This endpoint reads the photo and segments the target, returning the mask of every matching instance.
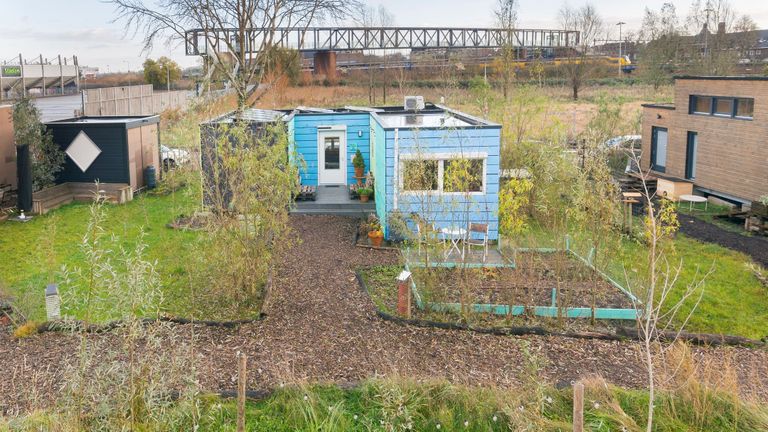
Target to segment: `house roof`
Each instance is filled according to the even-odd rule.
[[[202,124],[213,123],[230,123],[236,120],[246,121],[252,123],[271,123],[280,120],[292,112],[289,110],[270,110],[264,109],[248,108],[241,112],[233,111],[218,117],[208,120]]]
[[[160,119],[160,115],[151,115],[147,116],[88,116],[50,121],[44,124],[49,125],[125,125],[126,128],[132,128],[149,124],[159,123]]]

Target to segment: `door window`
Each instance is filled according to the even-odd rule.
[[[324,168],[327,170],[336,170],[340,168],[340,141],[339,137],[324,137]]]
[[[698,145],[698,133],[689,131],[688,134],[687,144],[686,155],[685,178],[690,180],[695,179],[696,171],[697,143]]]
[[[651,161],[652,169],[659,172],[665,172],[668,140],[668,133],[667,128],[653,127],[652,132]]]

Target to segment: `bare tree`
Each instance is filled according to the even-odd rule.
[[[109,0],[116,8],[116,21],[125,21],[127,28],[144,35],[143,44],[146,52],[160,41],[171,43],[184,40],[186,30],[201,29],[205,40],[206,54],[211,57],[222,73],[231,83],[238,96],[238,109],[242,109],[262,96],[259,92],[259,85],[264,80],[269,59],[280,45],[275,29],[282,27],[294,28],[304,32],[311,23],[323,19],[339,19],[344,17],[359,3],[355,0]]]
[[[636,297],[635,308],[639,311],[637,321],[646,370],[649,389],[647,432],[652,432],[653,428],[657,376],[655,370],[656,359],[665,360],[667,351],[674,345],[700,303],[703,296],[705,279],[714,271],[714,266],[705,274],[701,276],[697,273],[690,283],[681,287],[680,277],[683,267],[682,260],[674,264],[669,262],[666,244],[668,240],[679,227],[674,203],[665,197],[660,198],[658,208],[654,202],[655,194],[651,193],[648,187],[650,172],[641,169],[639,173],[642,186],[643,202],[647,210],[644,233],[648,248],[648,271],[646,283],[632,287],[627,276],[627,285]],[[634,163],[640,166],[640,156],[630,153]]]
[[[641,52],[642,67],[639,73],[643,79],[657,88],[661,85],[670,81],[681,56],[681,50],[683,46],[683,40],[682,29],[678,18],[676,9],[673,3],[669,2],[663,4],[659,12],[646,8],[639,37],[648,41]]]
[[[388,27],[394,25],[395,17],[382,3],[376,8],[367,4],[359,4],[356,10],[352,15],[352,22],[356,25],[366,28],[379,27]],[[373,104],[375,102],[374,85],[374,71],[371,60],[369,63],[368,71],[369,75],[369,103]],[[387,54],[385,49],[383,53],[383,58],[386,65]]]
[[[753,20],[747,15],[739,15],[732,5],[729,0],[696,0],[692,3],[687,20],[688,32],[696,36],[690,55],[692,70],[697,73],[716,75],[726,75],[731,73],[740,55],[746,52],[756,41],[756,26]]]
[[[577,49],[568,51],[566,59],[563,64],[563,69],[573,92],[573,99],[577,101],[579,90],[591,72],[592,66],[588,59],[588,51],[599,34],[603,32],[604,23],[594,6],[588,3],[578,8],[574,8],[564,3],[559,12],[559,19],[562,29],[579,31],[579,39]]]
[[[512,42],[512,35],[517,25],[518,15],[518,0],[497,0],[497,5],[494,11],[498,27],[506,31],[508,35],[504,44],[501,48],[500,69],[501,69],[503,93],[505,100],[508,98],[508,89],[514,76],[514,65],[516,57],[516,52]]]

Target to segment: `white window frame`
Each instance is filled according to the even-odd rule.
[[[398,178],[398,189],[402,195],[422,195],[467,196],[477,196],[486,195],[487,191],[487,166],[488,152],[453,152],[451,153],[402,153],[399,155]],[[479,159],[483,162],[482,166],[481,191],[465,192],[444,192],[444,161],[458,159]],[[404,189],[404,168],[405,162],[414,161],[430,161],[435,159],[438,163],[438,186],[437,190],[410,191]]]

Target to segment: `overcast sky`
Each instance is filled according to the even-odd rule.
[[[159,46],[149,53],[142,53],[140,37],[125,33],[123,22],[113,23],[114,7],[97,0],[0,0],[0,63],[22,54],[26,57],[33,57],[41,54],[46,57],[78,55],[80,64],[98,67],[103,71],[138,70],[145,57],[170,56],[184,66],[196,65],[196,57],[186,57],[181,46]],[[488,26],[493,24],[492,10],[497,0],[368,0],[371,5],[383,4],[394,15],[396,25],[413,26]],[[657,10],[665,0],[591,0],[607,23],[626,22],[625,30],[639,28],[645,6]],[[563,0],[520,0],[519,21],[521,27],[534,28],[557,28],[557,12],[563,3]],[[730,0],[738,13],[749,13],[761,29],[768,28],[768,0]],[[673,0],[680,15],[685,15],[690,6],[691,0]],[[582,1],[570,0],[572,6],[582,5]]]

